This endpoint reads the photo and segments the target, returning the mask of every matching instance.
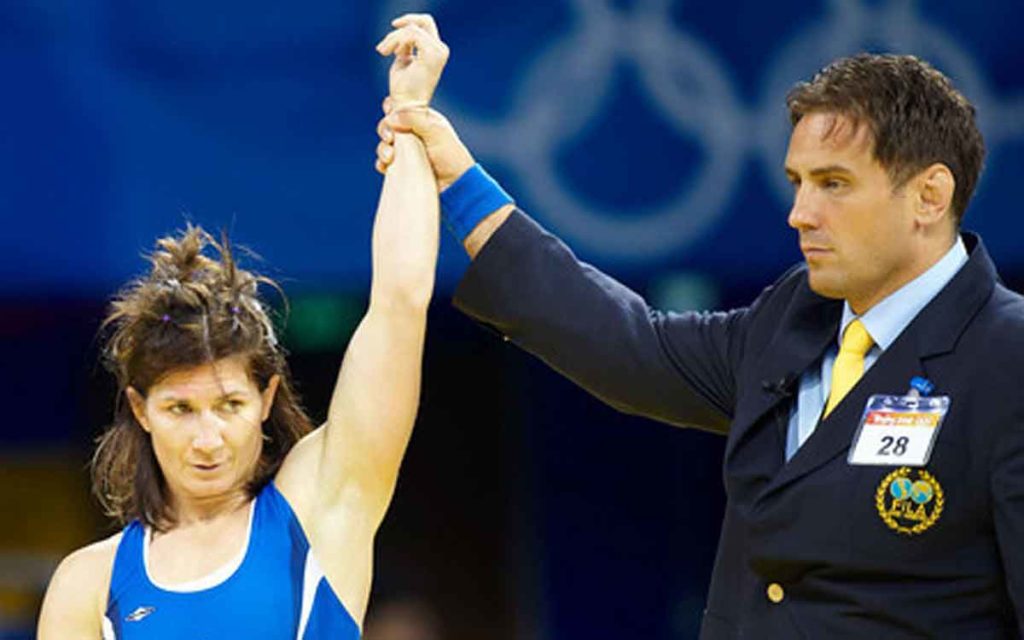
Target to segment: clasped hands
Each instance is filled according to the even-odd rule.
[[[395,134],[414,134],[422,140],[437,180],[439,192],[443,190],[476,163],[446,118],[429,105],[449,56],[449,49],[441,39],[434,19],[429,14],[406,14],[392,21],[393,29],[375,47],[381,56],[395,56],[389,71],[389,94],[382,103],[384,115],[377,125],[378,142],[375,168],[383,175],[394,158]]]

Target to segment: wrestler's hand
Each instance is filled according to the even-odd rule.
[[[377,132],[380,139],[376,152],[376,169],[383,174],[394,158],[394,150],[393,145],[395,132],[416,134],[423,142],[430,162],[433,168],[439,191],[443,191],[466,171],[474,165],[475,161],[469,151],[459,138],[453,127],[443,115],[433,109],[421,108],[394,109],[392,98],[386,98],[383,104],[385,115],[378,123]]]
[[[389,72],[389,92],[396,109],[428,106],[449,55],[448,47],[441,41],[434,19],[429,14],[406,14],[392,21],[393,30],[384,37],[375,47],[381,56],[395,56]]]

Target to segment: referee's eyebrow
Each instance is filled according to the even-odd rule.
[[[833,164],[824,167],[812,169],[809,173],[811,177],[818,177],[823,175],[827,175],[840,173],[845,174],[852,174],[851,170],[845,166],[837,164]]]
[[[844,165],[836,164],[811,169],[808,173],[810,177],[820,177],[826,175],[839,174],[852,175],[853,171]],[[786,167],[785,171],[787,178],[791,181],[798,181],[800,178],[798,172],[790,167]]]

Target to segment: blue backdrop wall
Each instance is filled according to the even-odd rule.
[[[138,255],[156,235],[181,226],[186,218],[231,232],[261,252],[274,269],[305,286],[363,288],[369,273],[369,228],[379,182],[372,165],[378,104],[385,89],[385,65],[371,49],[392,16],[410,9],[434,11],[453,53],[437,99],[478,155],[530,211],[566,238],[585,257],[633,278],[675,267],[706,271],[725,284],[763,280],[799,257],[784,219],[789,195],[780,166],[788,128],[781,102],[786,89],[834,57],[864,49],[917,52],[948,73],[976,104],[992,155],[967,225],[982,231],[1003,268],[1024,267],[1024,253],[1015,249],[1024,224],[1014,208],[1015,177],[1024,167],[1024,58],[1016,27],[1024,17],[1024,6],[1015,2],[974,3],[855,0],[720,3],[586,0],[514,3],[311,0],[287,5],[274,1],[141,3],[113,0],[35,0],[0,5],[5,98],[0,105],[0,136],[7,150],[0,161],[0,205],[6,217],[0,244],[0,275],[6,292],[75,291],[104,294],[140,267]],[[464,264],[458,248],[448,242],[441,269],[448,288]]]
[[[792,0],[715,3],[674,0],[568,0],[504,2],[356,0],[131,2],[126,0],[19,0],[0,4],[0,354],[0,384],[7,408],[0,431],[0,602],[0,638],[30,638],[35,605],[57,557],[104,530],[85,493],[89,442],[109,415],[112,389],[96,368],[94,334],[107,296],[140,269],[154,238],[194,220],[255,249],[292,296],[292,366],[314,415],[322,415],[348,330],[359,315],[369,278],[370,228],[380,181],[373,169],[375,131],[388,65],[372,51],[391,17],[409,10],[433,12],[453,53],[436,100],[473,150],[530,213],[565,239],[579,253],[665,305],[742,305],[800,255],[786,220],[790,192],[781,168],[788,130],[782,99],[789,87],[837,56],[864,50],[918,53],[946,72],[976,105],[991,154],[964,226],[981,232],[1009,284],[1024,285],[1024,224],[1016,197],[1024,167],[1024,5],[1017,1]],[[443,638],[691,638],[703,604],[721,514],[720,439],[623,418],[456,315],[441,294],[432,312],[423,411],[379,545],[377,602],[411,599],[433,613]],[[447,236],[442,245],[440,289],[450,293],[467,260]]]

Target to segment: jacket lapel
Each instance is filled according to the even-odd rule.
[[[758,379],[749,381],[751,391],[743,395],[737,410],[726,451],[726,461],[745,442],[767,413],[781,403],[795,401],[799,385],[799,376],[810,366],[819,360],[826,348],[835,338],[842,312],[842,302],[825,298],[812,292],[805,277],[779,322],[771,342],[758,357],[753,369]],[[782,433],[782,446],[785,447],[785,434]]]
[[[952,351],[958,339],[970,321],[989,297],[998,278],[993,265],[979,238],[972,234],[964,234],[964,240],[970,255],[970,259],[944,289],[929,303],[881,356],[826,419],[819,424],[812,435],[766,487],[762,497],[767,496],[816,469],[848,450],[859,424],[864,406],[871,394],[906,394],[911,377],[924,374],[924,363],[928,358]],[[835,336],[836,322],[829,321],[827,325]]]

